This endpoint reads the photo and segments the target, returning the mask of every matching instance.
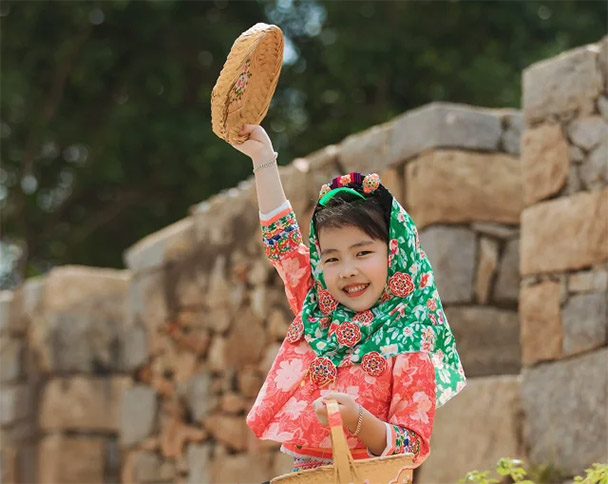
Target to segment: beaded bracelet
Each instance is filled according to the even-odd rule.
[[[351,434],[354,436],[355,436],[360,432],[363,419],[363,408],[361,404],[359,404],[359,409],[358,420],[356,430]]]
[[[256,166],[252,169],[254,174],[258,171],[265,168],[275,165],[278,156],[278,152],[274,152],[274,157],[273,159],[269,161]]]

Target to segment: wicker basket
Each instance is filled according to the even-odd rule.
[[[354,460],[347,444],[343,429],[342,421],[338,405],[334,399],[327,402],[328,416],[330,427],[334,464],[279,476],[272,480],[270,484],[327,484],[331,483],[340,484],[406,484],[412,482],[413,470],[413,454],[406,454],[357,460]]]
[[[240,35],[234,43],[212,92],[211,103],[212,128],[214,133],[231,144],[241,143],[248,138],[238,135],[244,124],[259,124],[265,116],[276,87],[282,66],[284,40],[279,26],[258,23]]]

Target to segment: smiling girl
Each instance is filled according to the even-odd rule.
[[[382,184],[378,176],[353,173],[336,178],[323,186],[311,220],[309,247],[303,244],[297,221],[282,188],[271,141],[261,126],[246,125],[241,134],[250,136],[248,140],[234,147],[252,158],[266,255],[284,281],[288,300],[295,317],[247,419],[248,424],[259,438],[282,442],[281,450],[294,457],[294,471],[312,468],[333,462],[325,402],[330,398],[338,401],[344,424],[350,434],[347,442],[355,459],[411,452],[417,467],[428,457],[435,409],[457,394],[465,386],[465,377],[435,285],[431,267],[420,245],[416,229],[410,217]]]

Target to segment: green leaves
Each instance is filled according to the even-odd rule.
[[[502,458],[497,463],[495,471],[499,476],[511,478],[508,482],[523,484],[534,484],[534,480],[526,479],[528,473],[523,466],[524,462],[518,459]],[[586,477],[576,476],[573,481],[580,484],[608,484],[608,464],[603,464],[595,463],[592,467],[585,470]],[[489,471],[482,472],[475,470],[466,474],[466,476],[458,481],[460,483],[483,484],[495,484],[501,482],[501,480],[489,476]],[[538,482],[556,482],[555,476],[551,477],[543,476],[544,472],[550,466],[539,466],[540,472],[536,471],[539,476]],[[547,481],[544,477],[548,477]]]

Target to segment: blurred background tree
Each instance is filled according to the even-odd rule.
[[[427,102],[441,100],[491,107],[520,107],[520,71],[530,64],[576,46],[598,41],[607,32],[607,1],[510,1],[506,2],[322,1],[133,1],[123,0],[66,2],[6,0],[0,4],[2,39],[0,136],[2,161],[0,172],[1,244],[0,286],[8,287],[61,263],[123,268],[122,251],[143,237],[185,216],[189,207],[249,176],[251,163],[210,132],[210,92],[235,38],[258,20],[279,24],[286,36],[285,62],[277,91],[265,122],[283,164]]]

